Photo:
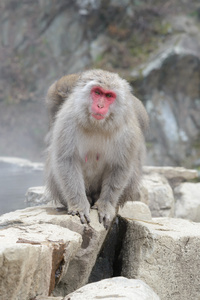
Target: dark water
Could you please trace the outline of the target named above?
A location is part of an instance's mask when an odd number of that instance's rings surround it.
[[[0,162],[0,215],[4,213],[24,208],[28,206],[25,202],[25,196],[26,192],[29,187],[39,186],[43,185],[43,172],[42,168],[36,168],[29,166],[20,166],[16,164],[11,164]]]

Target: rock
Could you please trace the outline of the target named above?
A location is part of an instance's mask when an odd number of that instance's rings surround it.
[[[36,187],[32,187],[28,189],[25,195],[25,202],[31,206],[35,206],[39,205],[46,204],[48,203],[48,199],[44,196],[45,187],[43,186],[40,186]]]
[[[120,206],[118,214],[119,215],[123,218],[127,218],[133,220],[151,220],[151,213],[148,207],[145,203],[139,201],[135,201],[133,202],[130,201],[126,202],[122,209]]]
[[[200,33],[198,31],[198,29],[195,23],[195,19],[193,18],[189,18],[188,16],[182,15],[172,15],[174,16],[170,16],[168,21],[169,21],[172,26],[172,30],[176,32],[184,33],[184,32],[192,35]]]
[[[148,61],[132,72],[132,76],[135,83],[135,87],[139,92],[138,98],[144,99],[150,118],[150,132],[147,140],[150,147],[147,152],[149,164],[158,165],[191,165],[200,157],[199,144],[199,131],[200,121],[199,117],[200,109],[199,90],[198,92],[199,80],[200,52],[200,37],[198,27],[196,24],[196,30],[192,29],[193,33],[176,33],[163,44],[161,44],[160,49],[155,51]]]
[[[96,283],[92,283],[87,285],[68,295],[63,299],[68,300],[81,300],[85,299],[89,300],[100,299],[105,299],[109,300],[121,298],[125,299],[144,300],[159,300],[159,298],[150,287],[141,280],[129,279],[122,277],[114,277],[114,278],[102,280]]]
[[[76,216],[67,215],[63,210],[57,212],[55,207],[42,207],[34,207],[5,214],[0,217],[0,225],[2,229],[0,237],[1,253],[1,267],[2,273],[1,290],[6,299],[12,299],[11,295],[14,294],[20,295],[20,300],[32,298],[38,295],[48,296],[49,289],[56,296],[63,296],[72,291],[87,283],[90,274],[107,233],[104,227],[99,223],[96,210],[91,210],[90,216],[91,220],[90,225],[85,225],[80,223],[80,219]],[[56,256],[56,250],[63,259],[52,269],[53,256]],[[12,271],[12,277],[11,281],[16,282],[16,286],[12,284],[8,285],[7,281],[9,277],[5,276],[6,270],[10,273],[10,268]],[[53,283],[50,288],[49,278],[55,276],[55,272],[58,277],[58,282],[55,289]],[[74,235],[77,241],[74,246],[73,237]],[[34,257],[37,263],[32,267]],[[7,252],[9,256],[8,260],[2,259],[7,256]],[[63,253],[66,248],[66,257]],[[7,250],[8,245],[11,250]],[[19,243],[15,243],[18,239]]]
[[[186,181],[194,179],[198,177],[198,171],[194,169],[188,169],[181,167],[163,166],[144,166],[143,169],[144,174],[149,174],[147,175],[154,173],[158,173],[162,175],[171,181]]]
[[[117,218],[116,218],[111,227],[100,252],[90,275],[88,283],[95,282],[107,278],[109,278],[121,275],[121,260],[118,256],[123,243],[124,238],[126,231],[126,225],[124,219],[129,218],[127,219],[134,220],[151,220],[151,213],[147,205],[141,202],[137,201],[133,202],[129,201],[125,203],[124,207],[119,209]]]
[[[140,200],[149,206],[151,212],[153,217],[173,217],[174,215],[174,198],[172,189],[167,180],[164,176],[154,173],[150,174],[152,175],[144,175],[142,180],[140,192]]]
[[[143,280],[147,284],[159,295],[161,299],[170,300],[178,300],[199,299],[199,286],[200,254],[199,250],[200,246],[200,224],[191,222],[187,220],[167,218],[156,218],[151,221],[135,221],[127,220],[127,230],[121,255],[123,260],[122,263],[122,276]]]
[[[43,296],[45,297],[41,296],[36,297],[34,300],[63,300],[63,297],[49,297]]]
[[[109,38],[104,35],[99,35],[97,39],[92,42],[90,46],[90,54],[92,58],[92,61],[95,62],[99,59],[100,59],[103,54],[107,49],[108,51],[108,44]]]
[[[22,221],[23,217],[22,219],[14,220],[12,227],[8,227],[2,223],[1,226],[6,228],[1,230],[0,241],[0,275],[1,279],[0,286],[0,299],[19,299],[21,300],[32,299],[37,295],[49,295],[53,290],[55,283],[55,274],[59,275],[63,268],[68,266],[70,260],[73,258],[81,244],[82,240],[80,235],[65,228],[56,225],[48,224],[33,224],[28,226]],[[26,215],[24,211],[24,217]],[[13,222],[9,220],[8,222]]]
[[[175,203],[175,217],[180,218],[188,219],[195,222],[200,222],[200,183],[190,183],[186,182],[179,185],[174,189],[174,194],[176,202]]]

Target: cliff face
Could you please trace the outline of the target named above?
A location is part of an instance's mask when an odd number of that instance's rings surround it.
[[[162,5],[159,0],[143,1],[111,1],[102,0],[50,1],[40,0],[30,3],[26,1],[2,0],[0,6],[1,11],[0,20],[1,29],[0,46],[0,64],[1,69],[0,80],[0,155],[12,155],[26,157],[35,160],[42,160],[43,141],[47,128],[47,119],[44,106],[44,97],[49,85],[60,76],[93,67],[106,69],[117,72],[131,82],[135,93],[145,104],[150,115],[151,125],[150,133],[147,138],[148,146],[148,162],[155,164],[194,165],[200,155],[199,137],[200,133],[199,113],[200,109],[199,82],[200,78],[199,69],[199,6],[198,1],[192,1],[188,4],[183,1],[167,1]]]

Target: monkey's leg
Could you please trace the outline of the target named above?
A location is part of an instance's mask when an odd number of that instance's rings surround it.
[[[124,189],[120,197],[119,202],[119,206],[123,206],[125,202],[130,201],[137,201],[139,198],[139,187],[140,179],[142,175],[142,173],[141,169],[137,169],[139,170],[134,170],[133,174],[131,176],[127,185]]]

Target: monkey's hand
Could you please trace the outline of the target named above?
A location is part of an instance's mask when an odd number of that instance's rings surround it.
[[[116,210],[114,206],[108,201],[103,200],[103,201],[99,199],[94,205],[92,208],[98,210],[99,220],[100,223],[103,223],[104,227],[107,229],[109,228],[116,214]]]
[[[78,215],[80,218],[82,224],[90,223],[90,217],[89,215],[90,207],[89,203],[84,203],[86,204],[81,206],[80,204],[78,205],[73,205],[69,207],[68,208],[68,214],[70,214],[74,216],[74,215]]]

